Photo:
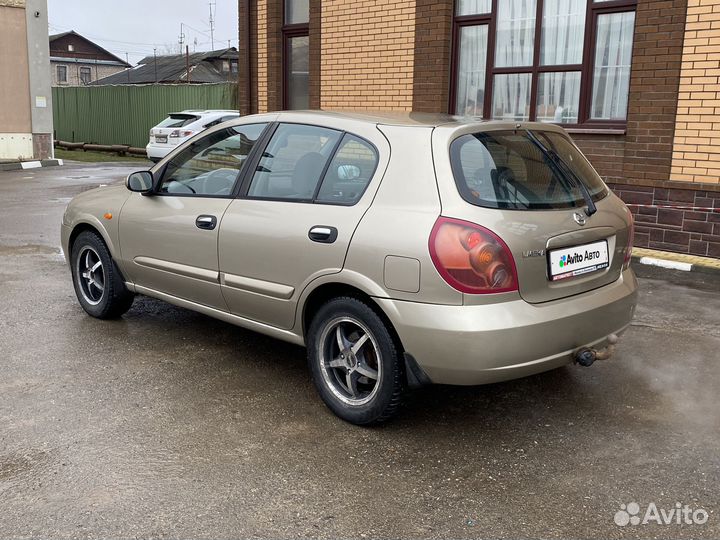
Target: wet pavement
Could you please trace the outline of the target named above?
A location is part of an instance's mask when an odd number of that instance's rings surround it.
[[[77,303],[59,247],[59,222],[70,197],[97,184],[116,181],[132,170],[122,165],[68,165],[64,167],[0,173],[0,537],[114,538],[157,537],[189,538],[282,537],[403,538],[549,537],[558,538],[720,538],[720,284],[716,278],[659,273],[641,280],[642,290],[636,321],[621,341],[616,358],[588,369],[569,367],[522,380],[478,388],[432,387],[412,394],[397,420],[381,428],[356,428],[333,417],[316,395],[305,366],[304,350],[155,300],[140,297],[122,320],[105,322],[87,317]],[[615,525],[614,516],[630,502],[637,502],[641,519],[652,502],[666,514],[678,503],[707,512],[707,523]]]

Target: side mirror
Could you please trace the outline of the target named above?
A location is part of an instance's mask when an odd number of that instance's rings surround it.
[[[146,194],[152,191],[154,183],[152,173],[148,171],[139,171],[129,175],[126,180],[126,187],[131,191]]]
[[[354,165],[340,165],[337,171],[338,179],[343,180],[354,180],[360,177],[361,172],[360,168]]]

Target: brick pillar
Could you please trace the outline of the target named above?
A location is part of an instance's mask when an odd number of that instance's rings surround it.
[[[251,6],[252,0],[239,0],[238,11],[238,27],[239,31],[238,50],[238,109],[241,115],[251,114],[253,111],[252,96],[253,74],[251,63],[252,36],[250,35],[251,29],[251,25],[255,25],[251,15]]]
[[[265,0],[267,4],[267,26],[266,31],[267,53],[267,84],[266,88],[267,92],[266,111],[274,111],[283,109],[283,82],[282,61],[284,53],[283,48],[282,28],[283,24],[283,0]]]
[[[449,97],[453,10],[454,0],[417,0],[415,19],[415,41],[413,87],[413,110],[427,112],[448,112],[449,106]]]
[[[720,182],[720,133],[717,129],[720,123],[720,0],[696,0],[688,9],[683,55],[683,59],[674,146],[674,153],[671,180],[717,184]],[[720,226],[716,231],[720,234]]]
[[[640,0],[637,5],[630,90],[623,176],[634,180],[655,181],[667,181],[670,176],[672,148],[682,57],[682,47],[687,6],[687,0]]]
[[[309,108],[318,110],[321,106],[321,70],[322,10],[322,0],[310,0],[309,5],[310,20],[309,21]]]

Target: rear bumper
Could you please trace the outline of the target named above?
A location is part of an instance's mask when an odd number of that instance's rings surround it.
[[[178,146],[170,146],[162,145],[164,146],[156,145],[151,143],[146,146],[146,151],[149,158],[161,159],[163,158]]]
[[[632,270],[626,270],[617,281],[594,291],[543,304],[530,304],[521,299],[495,304],[476,306],[452,306],[424,304],[379,298],[375,299],[391,320],[405,348],[434,383],[464,385],[484,384],[522,377],[556,368],[573,361],[573,352],[584,346],[600,348],[606,345],[608,335],[625,331],[633,316],[637,299],[637,281]]]

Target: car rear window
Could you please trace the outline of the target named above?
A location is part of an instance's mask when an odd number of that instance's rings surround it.
[[[556,132],[532,131],[538,141],[550,152],[546,153],[531,138],[526,130],[481,132],[462,136],[452,142],[450,148],[452,170],[460,194],[469,203],[485,207],[511,209],[553,209],[579,207],[585,204],[583,194],[575,179],[583,181],[594,201],[608,195],[608,189],[588,161],[567,137]],[[566,167],[554,166],[550,153],[554,154]],[[563,169],[569,169],[574,174],[569,174]]]
[[[188,114],[171,114],[164,120],[159,124],[155,127],[162,128],[178,128],[183,127],[199,119],[201,117],[197,116]]]

